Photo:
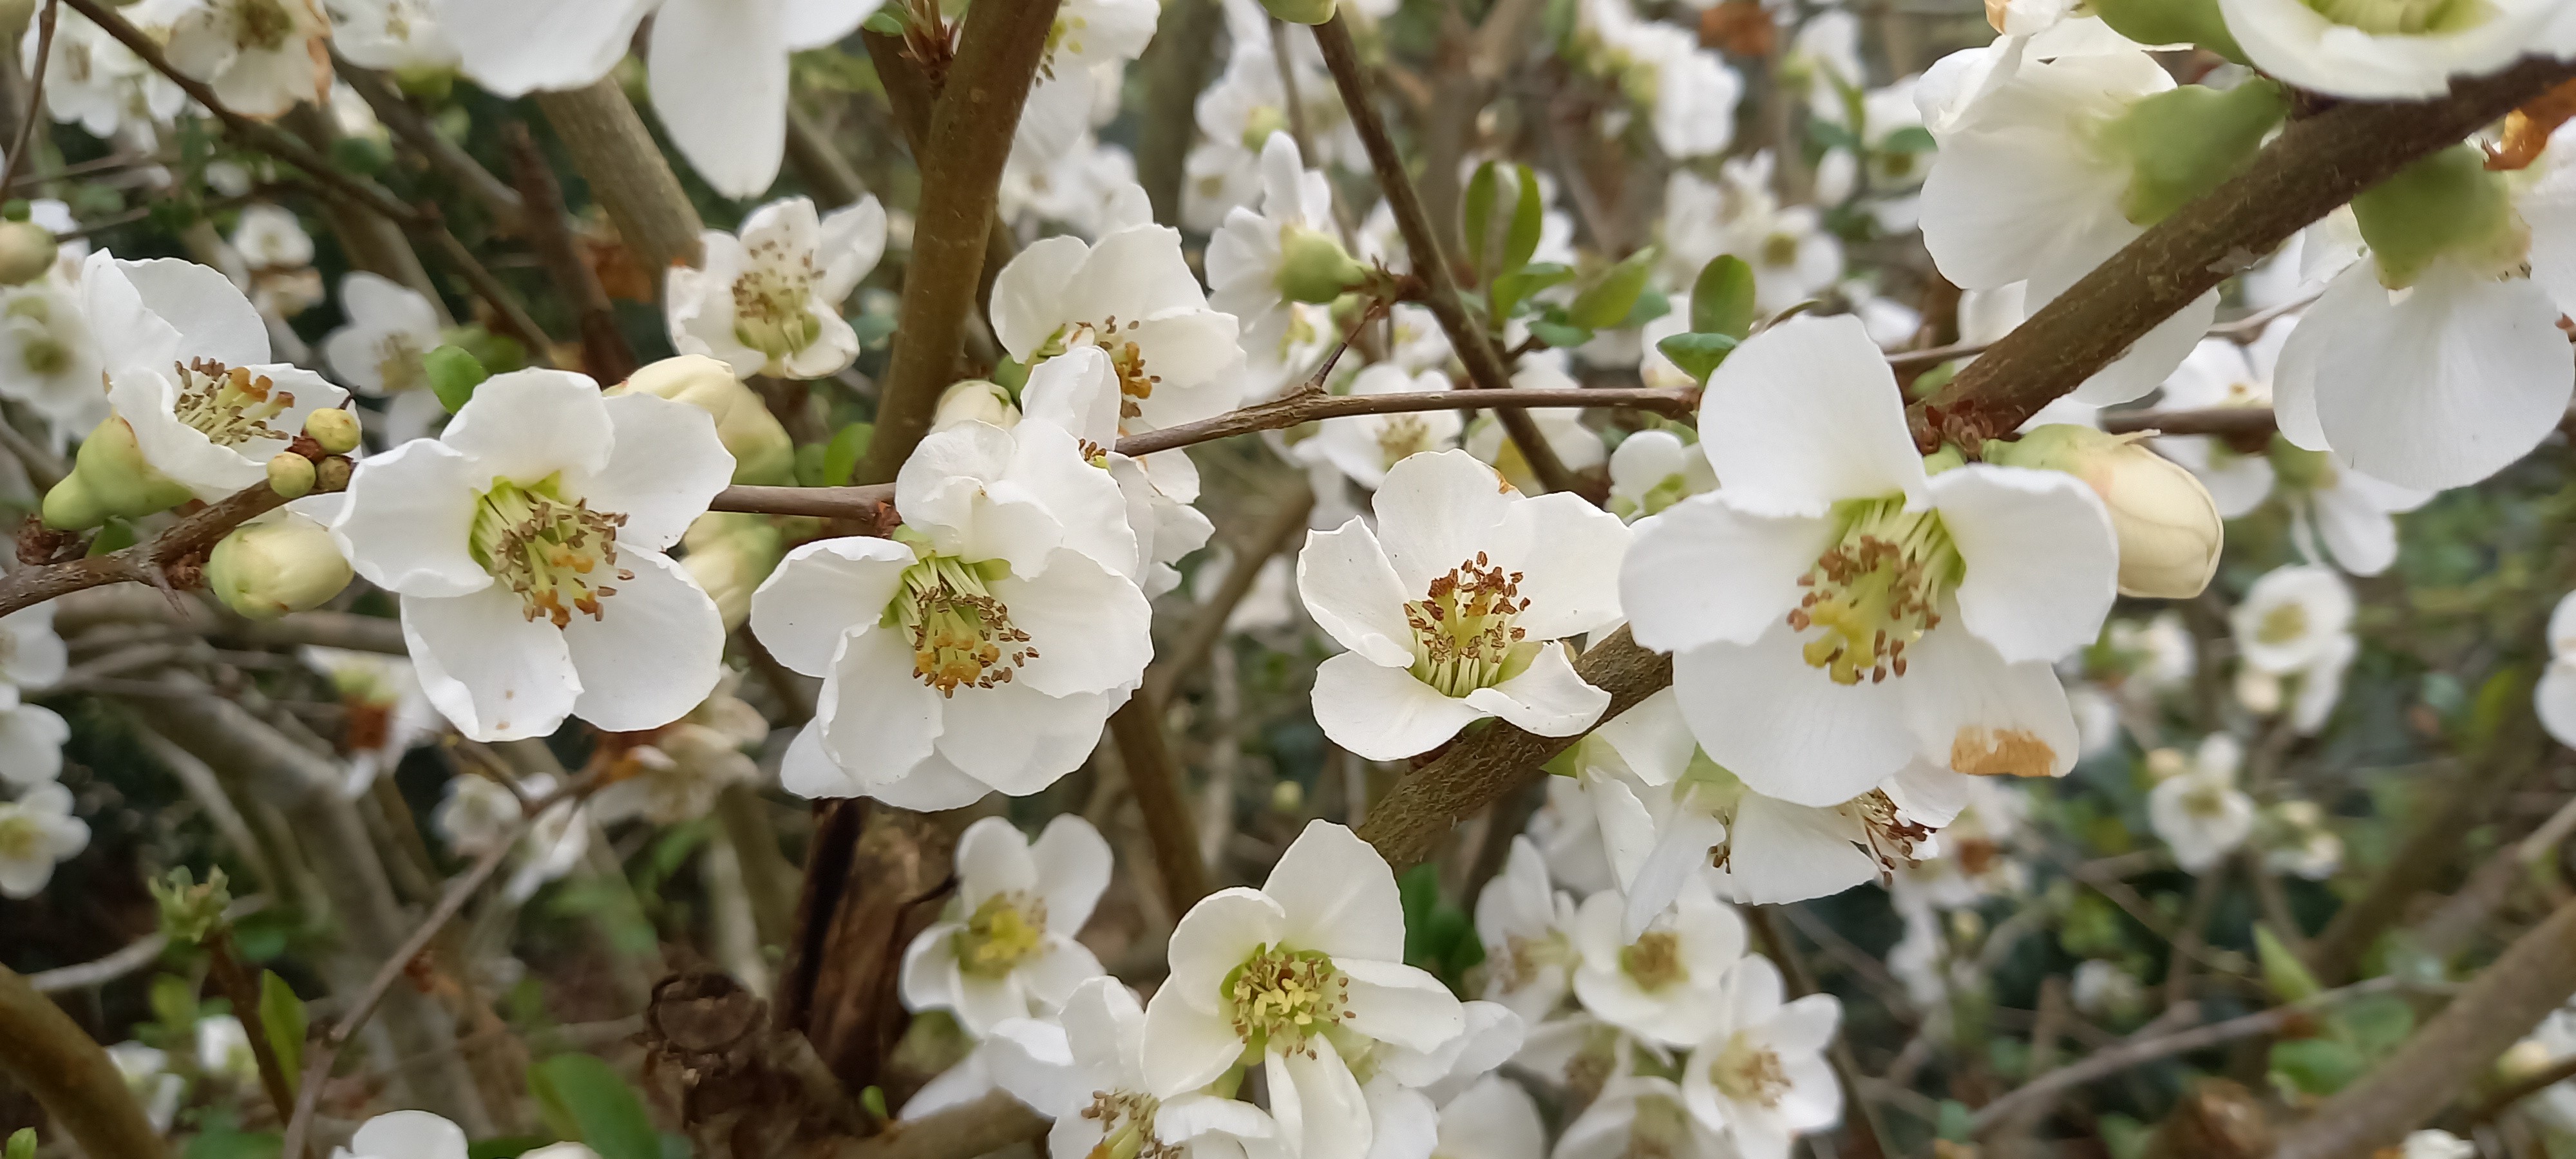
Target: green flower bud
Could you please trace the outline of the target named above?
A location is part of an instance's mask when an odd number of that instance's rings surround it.
[[[170,869],[164,878],[147,880],[147,887],[158,906],[160,931],[173,942],[195,944],[200,942],[223,921],[224,912],[231,902],[226,876],[220,868],[210,869],[207,881],[201,884],[196,883],[190,870],[183,866]]]
[[[787,545],[784,531],[769,517],[753,514],[710,512],[694,520],[682,539],[685,550],[681,563],[717,605],[729,633],[747,620],[752,594],[782,560]]]
[[[1330,21],[1336,13],[1336,0],[1263,0],[1263,8],[1272,16],[1289,23],[1308,25],[1320,25]]]
[[[725,362],[704,356],[682,355],[646,365],[607,394],[641,393],[691,405],[713,416],[720,441],[737,462],[732,481],[743,484],[793,484],[795,449],[792,440],[761,397],[742,382]]]
[[[2124,216],[2138,225],[2151,225],[2246,168],[2265,136],[2287,114],[2287,93],[2278,83],[2254,77],[2227,91],[2192,84],[2140,100],[2104,128],[2104,143],[2130,161],[2134,169],[2123,203]]]
[[[247,523],[227,535],[211,552],[204,573],[207,587],[235,612],[252,619],[263,620],[318,606],[342,591],[352,579],[352,570],[328,532],[317,522],[291,513]]]
[[[30,222],[10,222],[0,225],[0,284],[21,285],[43,277],[55,264],[59,245],[51,231]]]
[[[1282,261],[1277,280],[1282,295],[1292,301],[1326,305],[1368,280],[1370,270],[1348,254],[1337,239],[1324,232],[1291,225],[1281,230]]]
[[[317,478],[317,471],[313,461],[293,452],[281,452],[271,458],[267,465],[267,478],[272,489],[285,499],[299,498],[311,492]]]
[[[45,525],[57,530],[84,530],[99,526],[111,518],[137,518],[174,507],[195,498],[191,491],[154,468],[146,460],[127,422],[113,415],[102,422],[80,446],[72,473],[47,493],[42,507]]]
[[[304,429],[305,434],[315,440],[325,452],[335,455],[346,454],[356,449],[360,443],[360,425],[355,413],[344,409],[326,408],[317,410],[308,415]]]
[[[2190,471],[2139,444],[2137,435],[2119,436],[2072,424],[2053,424],[2040,427],[2012,443],[1988,442],[1983,457],[1990,464],[2062,471],[2084,481],[2106,505],[2117,540],[2119,552],[2118,589],[2125,595],[2153,598],[2189,598],[2204,590],[2215,571],[2224,541],[2223,526],[2213,499]]]
[[[2092,0],[2091,11],[2112,29],[2143,45],[2193,43],[2241,65],[2247,59],[2227,28],[2217,0]]]
[[[2428,155],[2351,202],[2361,233],[2377,264],[2379,280],[2391,290],[2409,286],[2438,258],[2449,254],[2483,271],[2499,271],[2520,265],[2529,253],[2529,228],[2512,208],[2502,174],[2486,171],[2484,154],[2477,146],[2462,144]]]
[[[316,480],[314,491],[320,493],[334,493],[346,490],[355,468],[346,458],[334,456],[322,460],[316,464]]]
[[[1007,390],[997,383],[979,379],[966,379],[953,384],[942,393],[934,414],[932,429],[938,430],[969,421],[981,421],[1006,429],[1015,426],[1021,417]]]

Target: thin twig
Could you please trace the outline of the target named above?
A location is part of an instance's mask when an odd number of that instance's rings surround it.
[[[335,75],[349,84],[391,134],[417,153],[430,167],[444,174],[491,213],[495,227],[503,232],[516,232],[521,226],[522,202],[519,194],[454,143],[438,133],[423,114],[377,72],[354,65],[333,48],[332,59]]]
[[[5,161],[0,161],[0,199],[5,199],[14,184],[33,139],[36,128],[45,115],[44,94],[59,12],[59,0],[47,0],[39,15],[37,59],[33,70],[27,108]]]
[[[1234,610],[1257,583],[1260,573],[1271,557],[1286,549],[1306,527],[1315,500],[1311,489],[1299,484],[1293,494],[1281,498],[1270,517],[1238,548],[1227,574],[1211,597],[1202,602],[1173,644],[1147,672],[1145,690],[1159,702],[1167,702],[1174,689],[1210,657],[1223,635]]]
[[[1194,822],[1181,784],[1182,774],[1164,732],[1159,700],[1141,689],[1109,717],[1108,728],[1117,745],[1130,788],[1142,816],[1166,899],[1174,915],[1185,913],[1209,892],[1206,867],[1200,856]]]
[[[157,931],[98,959],[28,975],[27,980],[37,992],[47,994],[105,984],[130,975],[148,967],[157,961],[168,943],[167,936]],[[263,894],[234,899],[224,912],[227,922],[259,912],[269,906],[269,899]]]

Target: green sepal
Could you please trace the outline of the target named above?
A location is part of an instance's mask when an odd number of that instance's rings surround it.
[[[2193,84],[2142,99],[2104,129],[2104,142],[2130,160],[2134,169],[2122,205],[2124,215],[2135,224],[2150,226],[2249,166],[2264,138],[2288,113],[2287,92],[2278,84],[2258,76],[2225,91]]]
[[[2091,11],[2113,30],[2143,45],[2190,43],[2206,49],[2236,63],[2247,64],[2246,57],[2228,29],[2217,0],[2092,0]]]
[[[2486,170],[2484,153],[2474,145],[2462,144],[2431,154],[2355,198],[2351,204],[2362,235],[2376,261],[2380,282],[2391,289],[2411,286],[2436,259],[2451,254],[2482,268],[2509,264],[2527,247],[2527,232],[2512,209],[2502,175]]]
[[[1704,385],[1713,372],[1740,343],[1736,337],[1722,333],[1689,332],[1666,337],[1657,343],[1657,350],[1684,372]]]

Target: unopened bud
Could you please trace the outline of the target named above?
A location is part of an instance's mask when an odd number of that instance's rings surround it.
[[[1325,305],[1366,282],[1370,270],[1348,254],[1337,239],[1325,232],[1292,225],[1281,229],[1282,260],[1276,283],[1284,297],[1292,301]]]
[[[321,460],[316,465],[316,479],[313,490],[319,493],[334,493],[346,490],[355,468],[347,459],[335,456]]]
[[[147,879],[147,888],[158,906],[161,932],[172,941],[190,944],[201,943],[223,920],[225,911],[231,903],[226,876],[220,868],[209,869],[207,880],[201,884],[196,882],[191,871],[184,866],[171,869],[162,879]]]
[[[308,414],[304,430],[325,452],[335,455],[347,454],[359,446],[361,439],[360,424],[355,414],[349,410],[336,408],[323,408]]]
[[[1334,17],[1336,10],[1335,0],[1263,0],[1263,8],[1272,16],[1289,23],[1308,25],[1320,25],[1328,22]]]
[[[2129,596],[2179,599],[2199,595],[2214,574],[2224,542],[2222,519],[2206,488],[2188,470],[2137,443],[2138,436],[2117,436],[2073,424],[2051,424],[2034,430],[2012,443],[1989,443],[1984,456],[1989,463],[2062,471],[2083,480],[2105,504],[2119,544],[2118,590]]]
[[[747,618],[753,593],[765,581],[783,557],[787,541],[781,529],[769,517],[753,514],[710,512],[695,519],[684,535],[682,565],[716,604],[728,632],[741,626]]]
[[[2241,707],[2258,716],[2269,716],[2279,711],[2283,701],[2283,690],[2278,676],[2249,665],[2240,667],[2233,682],[2233,689]]]
[[[932,429],[936,431],[970,421],[979,421],[1007,429],[1016,426],[1021,417],[1005,389],[996,383],[979,379],[968,379],[953,384],[942,393],[934,415]]]
[[[2167,747],[2152,750],[2145,755],[2145,767],[2150,777],[2157,781],[2167,780],[2187,770],[2189,760],[2180,750]]]
[[[79,447],[73,472],[48,491],[42,504],[45,525],[57,530],[84,530],[100,526],[109,518],[137,518],[174,507],[195,497],[191,491],[154,468],[145,457],[130,426],[120,417],[111,416],[96,427]]]
[[[293,452],[281,452],[271,458],[267,465],[267,478],[272,489],[284,499],[297,499],[311,492],[317,479],[317,471],[313,461]]]
[[[268,619],[321,605],[343,590],[352,579],[352,569],[325,528],[309,518],[290,512],[248,523],[234,530],[215,546],[204,569],[207,587],[235,612],[252,619]]]
[[[58,254],[58,242],[50,231],[31,222],[12,221],[0,225],[0,283],[18,285],[37,280],[54,267]]]
[[[768,407],[763,399],[735,375],[731,367],[720,360],[698,355],[682,355],[648,364],[607,393],[611,394],[640,393],[690,405],[706,412],[714,419],[719,440],[737,462],[732,481],[745,484],[783,484],[794,482],[794,442]]]

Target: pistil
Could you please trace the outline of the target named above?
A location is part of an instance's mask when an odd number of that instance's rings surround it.
[[[1481,552],[1431,582],[1424,597],[1405,604],[1405,613],[1415,636],[1413,675],[1449,697],[1461,697],[1478,688],[1491,687],[1526,667],[1537,646],[1524,643],[1526,631],[1513,622],[1530,602],[1517,594],[1522,572],[1506,572]]]
[[[1845,517],[1844,534],[1798,582],[1809,590],[1786,618],[1795,631],[1822,630],[1803,644],[1804,660],[1844,686],[1904,675],[1908,668],[1904,650],[1942,622],[1938,608],[1959,580],[1961,561],[1937,514],[1906,511],[1900,499],[1853,504]]]
[[[175,417],[219,446],[234,447],[257,440],[286,441],[293,435],[268,423],[294,405],[293,393],[275,388],[273,381],[246,368],[228,367],[217,361],[202,359],[175,367],[180,387],[174,406]]]
[[[991,594],[982,570],[952,556],[927,555],[903,572],[902,589],[889,610],[894,622],[907,631],[914,655],[916,677],[949,697],[962,687],[993,688],[1010,681],[1014,670],[1040,655],[1027,632],[1012,625],[1006,605]]]
[[[555,476],[526,487],[501,479],[479,498],[470,538],[471,551],[485,569],[522,598],[526,619],[546,618],[558,628],[566,627],[575,613],[603,619],[603,601],[617,592],[609,581],[632,581],[634,572],[617,567],[616,535],[626,515],[589,510],[585,500],[561,497]]]

